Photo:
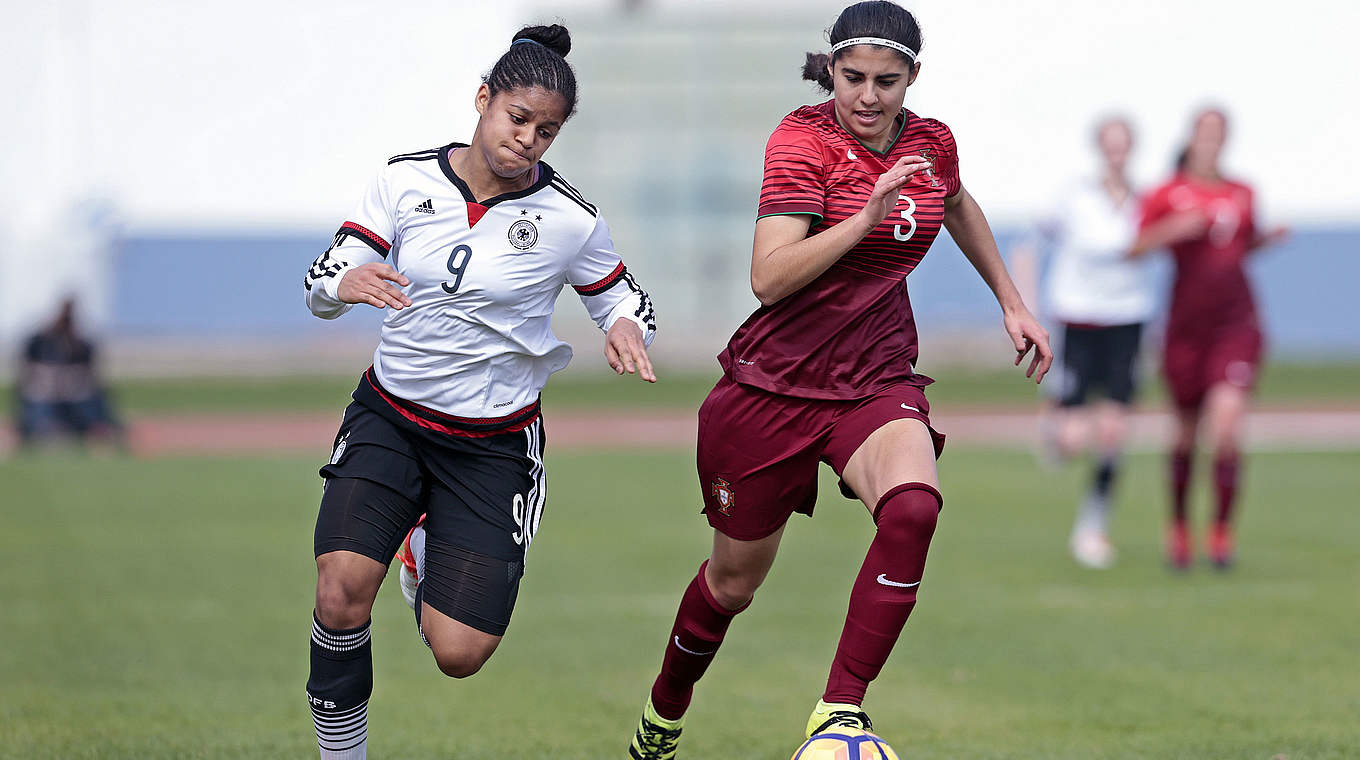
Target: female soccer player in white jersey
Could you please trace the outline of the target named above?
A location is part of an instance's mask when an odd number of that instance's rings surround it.
[[[546,502],[539,395],[549,375],[566,366],[573,352],[551,332],[550,318],[561,287],[571,284],[606,335],[605,354],[613,370],[656,381],[646,350],[656,331],[650,299],[622,265],[601,214],[541,158],[576,108],[576,77],[564,58],[571,46],[565,27],[523,28],[487,75],[474,98],[480,118],[470,142],[393,156],[379,172],[331,245],[312,265],[304,280],[307,304],[319,318],[335,318],[359,303],[387,310],[372,367],[364,372],[339,430],[330,462],[320,470],[326,484],[316,525],[314,549],[318,571],[307,691],[323,760],[364,758],[367,744],[366,707],[372,688],[369,612],[395,551],[423,513],[427,515],[414,545],[418,583],[413,598],[418,628],[442,672],[456,679],[474,674],[491,657],[508,625],[529,548]]]
[[[1015,249],[1011,260],[1018,280],[1036,280],[1038,252],[1044,248],[1051,249],[1044,299],[1047,315],[1063,327],[1055,392],[1043,412],[1046,436],[1063,457],[1081,453],[1094,427],[1096,465],[1090,487],[1078,510],[1068,545],[1075,560],[1088,567],[1108,568],[1117,556],[1108,536],[1109,508],[1128,425],[1127,418],[1138,381],[1137,362],[1145,323],[1151,319],[1156,302],[1147,261],[1130,260],[1125,254],[1136,236],[1139,202],[1125,170],[1134,143],[1131,125],[1122,118],[1108,118],[1097,124],[1093,138],[1101,160],[1100,174],[1065,186],[1058,200],[1037,223],[1033,234]],[[1105,396],[1098,406],[1087,405],[1093,392]]]
[[[763,305],[738,329],[718,359],[725,372],[699,411],[698,468],[707,519],[715,529],[712,553],[686,589],[629,753],[640,760],[673,758],[692,690],[719,648],[732,618],[745,609],[773,563],[786,522],[794,511],[810,514],[815,504],[818,462],[825,461],[840,475],[845,494],[863,500],[878,528],[851,592],[847,617],[825,690],[806,726],[808,735],[836,726],[870,727],[861,705],[868,683],[878,675],[912,610],[941,504],[935,460],[944,439],[931,429],[924,387],[932,381],[914,370],[918,344],[905,280],[944,225],[995,294],[1019,362],[1037,348],[1028,372],[1040,380],[1051,362],[1046,333],[1024,305],[1004,267],[982,210],[960,183],[956,142],[947,126],[902,108],[907,88],[918,75],[921,32],[912,14],[890,2],[863,2],[845,9],[830,31],[831,55],[810,56],[804,74],[833,94],[831,101],[798,109],[784,118],[768,142],[753,250],[751,286]]]

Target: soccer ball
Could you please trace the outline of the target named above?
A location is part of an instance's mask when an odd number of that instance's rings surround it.
[[[869,732],[853,728],[832,728],[825,732],[814,735],[805,742],[793,756],[792,760],[899,760],[898,755],[878,736]]]

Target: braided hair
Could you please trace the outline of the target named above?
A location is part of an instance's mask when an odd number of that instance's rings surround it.
[[[536,87],[560,94],[567,103],[566,119],[575,113],[577,104],[577,85],[574,70],[564,59],[571,49],[570,34],[566,28],[556,23],[549,26],[526,26],[514,35],[510,48],[500,57],[483,79],[493,97],[503,91]]]

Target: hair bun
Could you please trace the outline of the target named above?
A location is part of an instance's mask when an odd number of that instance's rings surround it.
[[[535,42],[547,48],[563,58],[567,56],[571,49],[571,39],[570,34],[566,27],[558,24],[554,24],[546,26],[526,26],[513,36],[512,42],[523,39]]]
[[[828,54],[808,52],[802,70],[803,79],[814,82],[825,91],[829,93],[833,91],[833,82],[829,70],[830,58]]]

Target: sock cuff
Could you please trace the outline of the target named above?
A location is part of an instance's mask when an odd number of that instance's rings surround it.
[[[728,609],[716,600],[708,586],[706,578],[706,569],[710,560],[705,560],[700,566],[697,574],[693,582],[698,588],[703,599],[714,612],[725,617],[733,617],[748,608],[753,600],[753,598],[735,610]]]
[[[877,523],[882,510],[890,500],[905,492],[912,491],[921,491],[930,495],[936,501],[937,509],[942,509],[943,503],[943,496],[934,486],[921,482],[910,482],[895,486],[883,494],[876,504],[873,513],[873,520]]]
[[[313,611],[313,626],[311,639],[312,643],[321,648],[334,653],[346,653],[356,650],[370,642],[371,638],[371,619],[360,626],[348,629],[332,629],[324,625]]]
[[[1223,453],[1216,456],[1214,463],[1216,468],[1235,467],[1239,465],[1241,457],[1239,452],[1233,451],[1234,452]]]

